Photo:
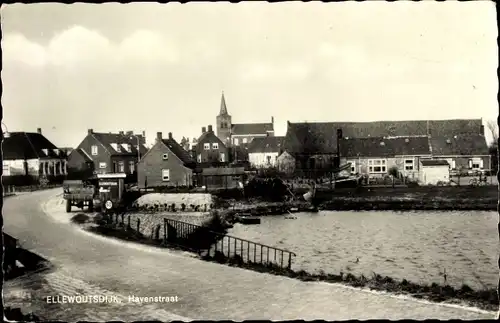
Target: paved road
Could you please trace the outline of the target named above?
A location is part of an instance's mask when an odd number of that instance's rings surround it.
[[[494,318],[496,314],[436,304],[369,292],[327,283],[304,282],[201,261],[182,253],[140,246],[90,234],[69,223],[59,196],[59,189],[12,197],[6,200],[3,211],[5,231],[18,238],[23,246],[49,259],[57,267],[53,272],[10,282],[4,288],[5,305],[22,304],[32,304],[30,308],[49,318],[69,321],[84,320],[104,321],[109,320],[120,320],[127,321],[145,319],[168,321],[176,319],[185,320],[199,319],[216,320],[228,319],[237,321],[246,319],[283,320],[302,318],[306,320],[383,319],[469,319]],[[123,302],[103,304],[47,304],[42,297],[55,294],[71,296],[85,294],[116,296]],[[148,296],[178,296],[178,303],[154,303],[144,304],[128,303],[127,295]],[[27,290],[31,290],[31,300],[20,300]]]

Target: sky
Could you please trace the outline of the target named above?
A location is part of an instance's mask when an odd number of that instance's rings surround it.
[[[287,122],[407,120],[476,118],[495,120],[498,115],[498,83],[496,70],[498,62],[496,10],[493,2],[373,2],[306,3],[193,3],[73,4],[69,5],[48,3],[3,5],[1,9],[3,62],[2,79],[3,131],[35,131],[39,127],[50,141],[61,147],[76,147],[91,128],[98,132],[146,131],[147,141],[152,142],[158,132],[172,132],[175,139],[200,136],[202,126],[214,125],[223,90],[233,123],[268,122],[274,117],[276,135],[285,135]]]

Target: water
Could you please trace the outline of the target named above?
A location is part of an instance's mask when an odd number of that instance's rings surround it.
[[[443,273],[446,272],[447,284],[456,287],[466,284],[475,289],[497,288],[499,274],[497,263],[500,249],[497,229],[498,217],[497,212],[389,212],[385,211],[369,212],[341,212],[323,211],[316,214],[297,214],[297,219],[286,219],[282,216],[262,217],[261,225],[236,225],[229,231],[230,235],[293,251],[297,254],[291,266],[296,270],[304,269],[308,272],[317,273],[321,271],[328,273],[350,272],[357,275],[363,274],[368,277],[375,273],[401,280],[405,279],[419,283],[444,283]]]

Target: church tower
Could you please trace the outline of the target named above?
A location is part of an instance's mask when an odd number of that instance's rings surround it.
[[[231,124],[232,117],[228,114],[225,99],[223,91],[222,93],[221,102],[219,115],[216,117],[217,133],[217,137],[228,146],[230,144],[230,140],[232,123]]]

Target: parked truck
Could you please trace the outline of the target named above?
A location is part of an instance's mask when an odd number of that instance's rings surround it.
[[[94,199],[96,196],[96,186],[86,181],[78,180],[65,180],[63,184],[64,199],[66,200],[66,212],[71,212],[72,205],[82,209],[87,206],[89,212],[92,212],[94,207]]]

